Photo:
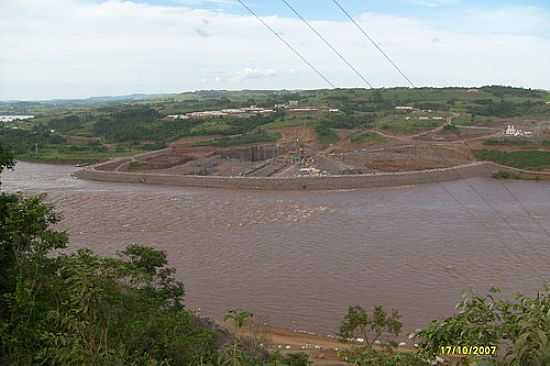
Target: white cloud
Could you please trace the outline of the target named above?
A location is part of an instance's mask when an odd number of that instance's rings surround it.
[[[274,78],[277,74],[276,70],[271,69],[267,69],[249,68],[245,68],[242,72],[238,73],[237,78],[238,80],[255,79]]]
[[[252,17],[198,9],[185,6],[151,5],[129,1],[111,0],[99,4],[89,0],[0,0],[0,46],[0,99],[27,99],[127,94],[137,92],[170,92],[214,88],[226,89],[259,88],[265,89],[326,87],[325,83]],[[415,82],[420,85],[474,85],[498,83],[550,89],[550,74],[547,70],[550,59],[550,42],[548,38],[532,36],[523,31],[518,35],[492,34],[470,30],[459,32],[441,31],[415,19],[368,13],[358,17],[367,29]],[[400,77],[349,22],[315,21],[314,25],[376,86],[406,85]],[[339,87],[363,86],[360,80],[298,20],[274,16],[263,18],[282,34]],[[523,8],[515,13],[514,26],[526,30],[533,21],[534,12]]]
[[[426,7],[435,8],[436,8],[444,6],[454,5],[458,4],[461,0],[408,0],[409,3]]]

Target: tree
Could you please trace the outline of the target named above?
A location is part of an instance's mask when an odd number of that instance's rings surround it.
[[[372,314],[370,314],[360,306],[350,306],[340,326],[340,337],[346,340],[353,338],[362,338],[366,347],[370,348],[385,335],[399,336],[402,327],[399,312],[393,309],[389,316],[382,306],[374,306]]]
[[[253,317],[252,313],[245,310],[242,310],[235,309],[227,311],[224,317],[224,321],[228,321],[229,320],[233,322],[237,330],[239,330],[243,327],[247,320],[248,320]]]
[[[57,365],[194,365],[207,362],[216,356],[219,333],[215,328],[205,324],[183,307],[183,285],[175,280],[175,271],[167,266],[166,253],[154,249],[132,244],[117,257],[101,257],[88,250],[81,250],[68,254],[62,251],[68,244],[66,233],[56,231],[51,227],[61,219],[53,208],[44,202],[41,196],[31,197],[2,193],[0,197],[0,365],[29,365],[34,364]],[[13,166],[11,155],[0,146],[0,170]]]
[[[6,149],[1,145],[0,146],[0,172],[1,174],[4,169],[10,169],[14,167],[13,154],[12,156],[11,152]]]
[[[547,286],[534,297],[530,297],[518,294],[512,300],[500,298],[498,289],[491,289],[487,295],[480,295],[473,293],[466,293],[463,300],[457,307],[460,312],[446,319],[432,322],[430,326],[418,333],[421,352],[430,357],[439,354],[442,346],[451,345],[492,345],[499,348],[496,360],[497,364],[516,366],[537,366],[550,364],[550,290]]]

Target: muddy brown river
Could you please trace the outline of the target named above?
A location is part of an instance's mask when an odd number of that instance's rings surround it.
[[[327,334],[335,332],[348,305],[359,304],[368,307],[379,304],[400,309],[407,330],[426,325],[432,319],[451,314],[463,291],[470,288],[485,291],[493,285],[508,292],[517,291],[533,294],[550,276],[550,184],[524,181],[504,182],[485,179],[473,179],[437,184],[385,189],[313,192],[255,192],[90,182],[71,178],[74,167],[19,163],[16,170],[2,174],[2,190],[32,193],[44,192],[65,216],[60,228],[68,231],[73,247],[90,247],[100,254],[111,254],[131,243],[147,244],[165,250],[186,288],[186,304],[206,315],[220,319],[227,308],[245,308],[272,325]]]

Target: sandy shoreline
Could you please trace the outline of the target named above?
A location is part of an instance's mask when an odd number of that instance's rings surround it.
[[[351,365],[337,358],[337,352],[343,350],[352,348],[353,344],[340,342],[336,336],[332,337],[318,335],[303,331],[294,331],[287,329],[261,325],[252,324],[235,333],[243,337],[252,337],[258,340],[265,348],[271,352],[278,351],[282,353],[298,353],[302,352],[308,354],[314,365],[325,366],[340,366]],[[402,352],[410,352],[414,351],[414,347],[410,346],[402,346],[397,349]],[[232,327],[226,323],[220,323],[221,326],[231,331]]]

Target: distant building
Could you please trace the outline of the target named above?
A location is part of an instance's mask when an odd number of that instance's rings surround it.
[[[317,108],[296,108],[288,110],[291,112],[312,112],[319,111],[319,109]]]
[[[327,110],[332,113],[335,113],[341,111],[339,109],[334,108]]]
[[[406,111],[411,111],[415,109],[414,107],[408,106],[397,106],[396,105],[395,110]]]
[[[174,115],[168,115],[167,117],[171,119],[180,119],[185,120],[190,118],[186,115],[182,114],[176,114]]]
[[[245,111],[241,109],[222,109],[221,112],[229,114],[238,114],[245,113]]]
[[[515,127],[516,126],[508,124],[505,130],[505,135],[508,136],[516,136],[514,137],[523,136],[532,136],[533,133],[530,131],[524,131],[520,129],[515,128]]]
[[[201,112],[192,112],[187,114],[188,117],[193,118],[197,118],[216,117],[227,116],[228,114],[221,111],[205,111]]]
[[[544,104],[550,105],[550,101],[548,101]]]
[[[507,125],[506,129],[505,130],[505,135],[511,135],[516,136],[517,132],[516,128],[512,125]]]
[[[15,121],[32,119],[35,117],[32,115],[0,115],[0,122],[13,122]]]
[[[299,102],[296,100],[290,100],[288,103],[289,106],[292,107],[298,106]]]

